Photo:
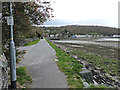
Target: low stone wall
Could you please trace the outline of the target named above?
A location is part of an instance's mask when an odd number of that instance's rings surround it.
[[[7,88],[8,88],[8,74],[7,65],[7,61],[4,55],[0,55],[0,90]]]

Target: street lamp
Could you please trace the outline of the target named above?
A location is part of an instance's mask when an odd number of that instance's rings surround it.
[[[10,15],[11,16],[7,17],[7,24],[10,25],[10,29],[11,31],[10,36],[11,34],[10,39],[9,51],[10,63],[10,72],[11,84],[11,88],[14,88],[15,90],[16,86],[16,59],[15,46],[13,39],[13,28],[14,22],[12,14],[12,2],[10,2]]]

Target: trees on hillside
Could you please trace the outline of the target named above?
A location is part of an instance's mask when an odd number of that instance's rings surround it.
[[[50,29],[55,30],[51,32],[58,32],[56,33],[65,35],[65,32],[68,32],[69,33],[68,36],[72,35],[73,33],[73,35],[77,34],[86,35],[84,34],[97,35],[105,35],[103,36],[110,35],[108,36],[112,35],[116,35],[119,34],[119,29],[117,28],[108,27],[100,26],[90,26],[76,25],[68,25],[68,26],[54,27],[46,27],[46,29],[52,30]]]

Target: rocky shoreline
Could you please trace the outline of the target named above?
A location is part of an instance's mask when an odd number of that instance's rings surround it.
[[[70,55],[70,51],[67,47],[54,43],[57,47],[58,45],[58,48],[62,48],[61,49],[72,57],[79,61],[85,68],[91,71],[93,76],[93,80],[94,84],[98,84],[97,85],[101,84],[109,86],[112,86],[118,89],[120,89],[120,84],[119,80],[116,79],[120,77],[115,77],[105,73],[106,72],[102,72],[102,69],[94,66],[92,63],[88,63],[83,59],[78,59],[78,57],[74,55],[75,56]]]

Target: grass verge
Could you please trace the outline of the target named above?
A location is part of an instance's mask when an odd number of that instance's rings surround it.
[[[79,75],[80,70],[81,72],[83,67],[80,63],[80,62],[75,59],[67,54],[68,53],[63,52],[62,50],[52,43],[46,39],[46,40],[50,45],[56,52],[56,54],[58,61],[56,61],[59,68],[62,72],[64,72],[65,75],[67,75],[67,78],[66,76],[69,88],[84,88],[85,86],[82,81],[81,79],[83,78]],[[106,88],[110,88],[110,87],[103,85],[96,86],[92,84],[89,84],[91,85],[87,88],[101,88],[105,89]]]
[[[27,46],[34,45],[38,43],[40,40],[40,39],[36,40],[33,40],[33,41],[26,44],[24,45]]]
[[[21,88],[25,88],[23,87],[27,88],[25,87],[30,87],[30,86],[32,83],[32,78],[29,74],[27,70],[27,67],[25,66],[21,67],[16,68],[17,79],[17,83],[18,85],[17,86]]]
[[[64,72],[65,75],[67,75],[67,79],[69,87],[70,88],[83,88],[84,86],[82,80],[80,79],[81,77],[77,74],[82,70],[80,69],[84,67],[79,63],[81,62],[79,62],[75,59],[71,57],[66,53],[64,52],[59,48],[55,45],[50,42],[51,41],[46,40],[50,45],[51,47],[55,49],[57,58],[59,61],[57,61],[57,64],[59,68],[62,72]]]

